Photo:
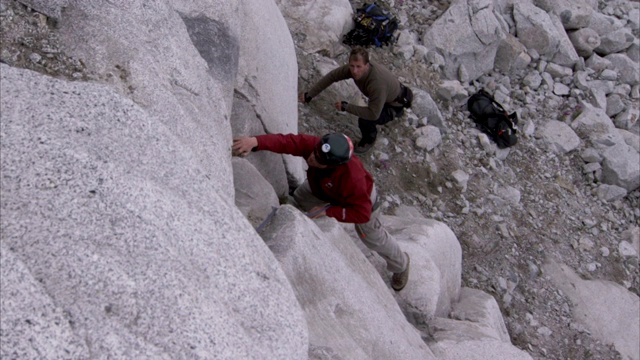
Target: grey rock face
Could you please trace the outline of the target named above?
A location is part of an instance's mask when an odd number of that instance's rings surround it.
[[[575,50],[580,46],[563,35],[569,27],[603,37],[624,28],[637,37],[636,2],[610,1],[599,11],[598,1],[530,1],[545,9],[559,36],[556,51],[543,54],[521,43],[512,11],[514,0],[463,0],[441,38],[468,52],[453,56],[436,47],[416,45],[417,29],[427,31],[449,2],[389,1],[402,21],[399,40],[395,47],[370,50],[374,58],[388,65],[415,89],[431,91],[416,99],[407,119],[383,127],[377,147],[367,160],[389,205],[415,204],[411,219],[384,219],[413,255],[412,283],[400,294],[388,290],[388,274],[375,254],[361,248],[364,258],[348,243],[358,239],[330,221],[302,226],[304,237],[313,232],[314,242],[299,244],[300,235],[279,239],[274,252],[289,260],[285,280],[276,261],[250,227],[260,221],[281,196],[304,177],[302,162],[286,156],[257,153],[229,160],[231,136],[298,131],[298,124],[315,133],[331,128],[357,132],[354,122],[333,114],[331,102],[297,107],[295,85],[309,80],[311,71],[333,69],[349,50],[337,41],[352,12],[348,0],[305,1],[277,0],[287,24],[272,1],[195,0],[187,2],[73,1],[58,22],[69,51],[89,66],[89,78],[115,90],[88,102],[75,98],[94,91],[84,87],[61,100],[133,121],[111,128],[110,115],[101,117],[110,127],[96,132],[95,121],[80,121],[73,111],[59,118],[56,107],[32,112],[40,103],[33,101],[19,115],[39,113],[46,131],[52,123],[105,137],[93,144],[69,128],[68,140],[56,130],[23,143],[60,148],[31,162],[35,169],[9,159],[8,197],[2,192],[2,214],[16,212],[2,226],[2,329],[16,329],[2,338],[1,347],[47,357],[89,358],[86,345],[100,343],[100,356],[130,358],[252,358],[399,358],[398,353],[378,346],[401,344],[400,357],[455,359],[531,359],[529,355],[509,344],[503,321],[531,354],[541,358],[579,349],[575,342],[564,344],[557,337],[592,340],[591,332],[566,327],[572,308],[556,291],[513,292],[517,282],[494,275],[527,257],[528,277],[539,277],[538,259],[529,231],[577,243],[580,255],[570,263],[599,277],[610,275],[613,260],[628,272],[617,278],[624,286],[637,288],[638,277],[633,273],[638,241],[620,241],[618,230],[640,217],[640,210],[629,206],[637,203],[638,193],[607,182],[634,182],[633,151],[639,152],[637,109],[640,85],[620,83],[637,77],[638,39],[608,61],[595,52],[585,61]],[[517,147],[497,150],[494,143],[476,130],[461,109],[467,95],[484,86],[502,103],[522,114]],[[515,303],[532,314],[508,311],[501,320],[494,298],[484,293],[467,296],[460,286],[458,241],[444,223],[419,226],[420,212],[444,221],[474,245],[468,255],[478,266],[468,270],[468,283],[503,295],[500,305],[510,311]],[[585,100],[596,104],[572,122],[579,137],[560,142],[552,153],[542,144],[549,121],[568,125]],[[428,153],[411,142],[416,127],[435,124],[444,135],[428,145]],[[607,14],[584,27],[584,13],[573,8],[576,3]],[[322,94],[329,100],[342,91],[350,102],[354,83],[344,82]],[[47,54],[33,51],[24,55],[28,65],[47,63]],[[445,70],[458,81],[437,84],[430,70]],[[211,348],[211,333],[223,341],[232,337],[230,348]],[[635,319],[632,305],[607,318]],[[604,339],[588,349],[599,355],[611,352]],[[576,165],[565,149],[581,150],[592,147],[580,154],[585,163]],[[370,298],[347,298],[354,283]],[[0,0],[2,22],[12,16],[6,0]],[[394,177],[403,179],[413,192],[394,189]],[[3,141],[6,118],[18,119],[2,104]],[[305,218],[290,217],[281,226],[287,230]],[[314,267],[314,274],[299,273],[297,265]],[[213,313],[222,315],[230,324],[215,323]],[[36,265],[31,253],[43,254],[43,264]],[[593,323],[596,329],[607,328],[613,322]],[[72,272],[71,285],[58,280]],[[302,317],[300,307],[318,310]],[[367,332],[386,326],[385,335]],[[427,352],[418,337],[429,338]],[[385,313],[366,313],[380,305]],[[436,334],[427,330],[426,323],[438,327]],[[4,226],[20,217],[20,226]],[[16,300],[6,301],[6,288]],[[8,126],[14,135],[18,120]],[[548,244],[547,253],[561,251]],[[50,238],[63,242],[49,247]],[[40,134],[34,125],[24,130]],[[80,219],[80,231],[70,222]],[[634,333],[624,338],[634,345]],[[594,240],[581,237],[588,230]],[[33,318],[30,308],[43,315]],[[534,285],[549,281],[541,276]]]
[[[415,319],[428,319],[434,316],[443,317],[449,314],[452,306],[459,297],[461,285],[460,278],[462,249],[459,242],[448,226],[441,222],[435,220],[422,218],[402,218],[395,216],[383,216],[383,224],[396,238],[403,249],[412,255],[411,283],[398,295],[399,301],[404,313]],[[383,262],[376,262],[376,268],[382,277],[388,275]],[[425,293],[431,295],[425,297]]]
[[[31,358],[60,359],[64,358],[83,359],[90,359],[90,351],[82,336],[74,332],[73,325],[65,314],[65,310],[56,304],[39,281],[32,274],[29,269],[19,258],[14,251],[4,245],[4,241],[0,246],[0,286],[3,291],[3,297],[0,308],[3,315],[0,319],[0,325],[4,331],[0,339],[0,355],[4,358]]]
[[[40,296],[40,308],[52,303],[63,309],[66,321],[73,324],[73,332],[92,345],[92,356],[122,358],[140,357],[205,358],[223,355],[227,357],[285,357],[306,351],[306,332],[301,312],[289,284],[265,245],[248,227],[248,223],[227,196],[219,193],[188,144],[184,144],[160,120],[102,85],[63,81],[0,64],[2,121],[2,242],[38,280],[50,300]],[[36,351],[54,354],[53,344],[74,351],[82,351],[63,330],[53,343],[45,339],[47,331],[40,333]],[[16,348],[27,347],[28,338],[21,338],[21,328],[3,330],[3,338],[16,344]],[[246,327],[260,328],[260,332],[247,332]]]
[[[585,61],[585,65],[589,68],[595,71],[601,71],[606,69],[611,66],[611,62],[601,57],[595,53],[594,53]]]
[[[19,2],[36,10],[50,17],[59,20],[62,11],[68,4],[70,0],[19,0]]]
[[[269,215],[274,207],[279,207],[279,200],[270,183],[264,179],[256,169],[247,160],[239,158],[233,158],[235,201],[236,205],[247,219],[251,222],[254,227],[258,227]]]
[[[626,54],[629,58],[635,62],[640,62],[640,40],[636,39],[626,50]]]
[[[458,302],[454,303],[451,314],[451,318],[458,320],[477,323],[485,327],[487,336],[492,337],[503,342],[510,343],[510,339],[499,308],[495,298],[481,291],[469,288],[462,288],[460,294],[460,298]]]
[[[493,7],[490,2],[485,0],[474,2],[471,9],[467,6],[467,2],[462,0],[455,0],[444,14],[431,26],[427,28],[422,39],[423,45],[430,49],[434,49],[445,58],[444,73],[448,79],[459,79],[463,81],[467,81],[475,79],[485,72],[493,68],[495,56],[499,42],[508,33],[493,11]],[[468,79],[461,79],[459,75],[462,66]]]
[[[247,156],[246,160],[253,164],[262,176],[270,183],[278,198],[283,198],[288,194],[289,186],[286,174],[284,160],[282,155],[266,152],[252,152]],[[234,137],[243,136],[255,136],[265,134],[264,126],[260,120],[254,106],[243,96],[236,93],[234,97],[231,119],[232,132]]]
[[[190,38],[200,55],[207,63],[210,72],[212,76],[217,74],[225,83],[235,79],[237,68],[239,52],[239,45],[237,40],[229,31],[225,24],[213,19],[204,16],[192,17],[181,15]]]
[[[233,68],[237,69],[240,49],[237,25],[233,24],[231,19],[239,12],[238,6],[221,2],[215,7],[181,3],[158,2],[156,7],[150,8],[137,1],[128,2],[117,5],[111,2],[85,1],[71,3],[65,9],[65,15],[59,22],[59,35],[63,46],[69,54],[87,64],[87,69],[97,81],[108,85],[143,107],[150,115],[155,116],[184,143],[188,145],[200,160],[203,171],[209,174],[231,174],[231,164],[229,158],[219,156],[228,152],[231,140],[212,141],[216,134],[229,133],[229,123],[223,120],[229,113],[233,97],[220,95],[233,89],[235,78]],[[219,182],[219,193],[232,198],[232,178]],[[192,16],[191,6],[202,10],[198,16]],[[219,36],[215,43],[208,40],[207,36]],[[218,98],[223,101],[210,101]]]
[[[299,302],[304,309],[309,333],[310,350],[318,357],[319,346],[330,347],[321,352],[334,353],[345,359],[363,359],[372,358],[391,359],[399,357],[405,359],[436,359],[420,337],[418,331],[408,323],[386,285],[371,264],[341,225],[331,218],[318,219],[315,223],[298,210],[290,206],[280,207],[273,220],[264,230],[263,237],[292,284]]]
[[[630,359],[638,359],[637,339],[639,330],[636,325],[640,319],[640,308],[638,296],[619,285],[609,281],[595,280],[583,280],[571,269],[565,265],[560,265],[554,262],[545,264],[545,272],[549,274],[552,280],[572,301],[575,305],[575,310],[579,315],[575,318],[598,338],[612,343],[620,353]],[[602,320],[602,314],[608,314],[606,322]],[[624,309],[633,309],[630,313]]]
[[[623,129],[617,129],[617,130],[621,137],[624,139],[625,143],[633,148],[637,151],[640,152],[640,137],[639,135]]]
[[[541,75],[537,72],[531,72],[526,76],[524,77],[523,82],[524,85],[529,87],[534,90],[538,89],[542,83],[542,79]]]
[[[549,63],[545,68],[545,72],[549,73],[554,79],[566,77],[571,76],[573,73],[572,69],[568,67],[559,65],[554,63]]]

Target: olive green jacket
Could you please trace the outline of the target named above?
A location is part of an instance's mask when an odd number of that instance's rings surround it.
[[[385,103],[395,106],[403,106],[393,101],[400,95],[401,90],[399,81],[387,68],[373,61],[370,61],[370,68],[368,73],[359,80],[354,80],[354,82],[359,89],[368,99],[368,106],[364,107],[351,104],[347,104],[346,111],[361,118],[368,120],[376,120],[379,118]],[[308,96],[315,97],[332,84],[336,82],[352,78],[348,64],[331,71],[316,83],[307,93]]]

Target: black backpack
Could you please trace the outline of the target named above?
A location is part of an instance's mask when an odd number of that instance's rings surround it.
[[[348,32],[343,38],[343,43],[350,46],[365,46],[374,45],[379,48],[384,44],[389,44],[394,42],[394,33],[398,28],[399,22],[394,16],[374,2],[370,4],[366,3],[361,7],[356,10],[353,19],[355,23],[355,28]]]
[[[470,113],[470,117],[482,131],[488,135],[500,148],[504,148],[514,146],[517,142],[517,126],[518,120],[516,112],[509,114],[504,109],[502,105],[495,101],[493,97],[483,89],[470,97],[467,102],[467,108]]]

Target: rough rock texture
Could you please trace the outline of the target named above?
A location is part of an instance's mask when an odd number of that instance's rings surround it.
[[[18,351],[20,357],[59,358],[62,350],[75,357],[184,358],[229,357],[339,359],[347,353],[367,357],[371,350],[312,343],[312,336],[333,339],[331,331],[309,326],[297,294],[305,293],[282,267],[252,229],[275,201],[303,179],[303,160],[258,153],[232,161],[228,155],[232,135],[300,131],[318,134],[339,130],[359,139],[355,117],[335,113],[335,98],[363,102],[351,81],[334,86],[307,106],[296,106],[296,93],[345,60],[349,49],[332,39],[351,25],[346,1],[318,1],[310,5],[292,1],[258,1],[125,2],[0,0],[0,60],[11,67],[32,69],[45,79],[60,78],[66,90],[31,94],[32,80],[21,86],[19,101],[2,78],[2,231],[1,352]],[[637,358],[637,336],[607,319],[637,319],[638,270],[640,201],[635,164],[640,146],[638,121],[638,18],[640,3],[633,1],[433,1],[384,1],[400,19],[397,45],[371,49],[372,58],[388,66],[403,82],[422,94],[404,117],[382,127],[374,150],[362,159],[375,178],[385,214],[395,214],[413,225],[426,221],[435,224],[420,241],[402,241],[420,264],[405,292],[393,294],[387,284],[389,274],[380,270],[381,260],[364,248],[364,260],[347,242],[334,242],[345,234],[327,218],[313,223],[297,215],[289,218],[308,224],[314,235],[323,246],[331,260],[354,254],[348,261],[322,265],[347,272],[318,271],[320,279],[350,279],[356,266],[372,286],[364,292],[388,291],[394,298],[391,326],[412,337],[407,353],[425,355],[423,344],[415,341],[416,331],[436,358],[610,359]],[[500,149],[474,127],[463,107],[468,96],[483,87],[509,110],[519,113],[519,142],[514,148]],[[585,311],[550,275],[544,264],[553,257],[578,275],[573,284],[616,284],[593,292],[591,303],[609,303],[608,291],[632,300],[629,305]],[[532,33],[554,32],[558,48],[543,54],[535,48],[535,41],[519,31],[513,4],[538,6],[518,18],[535,18],[541,7],[550,6],[548,29],[533,26]],[[588,27],[607,45],[589,56],[570,40],[568,27],[582,26],[585,13],[575,5],[593,8]],[[579,137],[579,145],[566,153],[553,151],[540,131],[551,121],[567,124]],[[355,313],[336,320],[340,306],[318,311],[318,323],[340,324],[354,332],[363,331],[346,319],[383,316]],[[438,46],[424,41],[425,34],[439,26],[442,30]],[[259,199],[254,209],[242,192],[247,185]],[[578,317],[588,314],[590,327],[606,331],[591,331]],[[348,241],[360,243],[347,225]],[[605,182],[624,180],[630,189]],[[304,45],[321,44],[317,51],[304,49]],[[426,132],[429,141],[416,141]]]
[[[344,51],[340,45],[342,36],[353,27],[351,19],[353,15],[352,7],[348,0],[331,0],[310,2],[302,0],[276,0],[277,5],[281,9],[293,37],[299,49],[307,53],[323,52],[333,56]],[[313,18],[312,22],[306,21]]]
[[[14,279],[2,291],[4,312],[1,350],[4,358],[17,351],[18,357],[37,352],[54,357],[60,343],[83,356],[78,339],[90,350],[91,357],[139,357],[208,358],[221,355],[225,357],[283,357],[306,351],[307,333],[301,313],[290,286],[268,249],[256,235],[228,196],[219,194],[214,183],[209,181],[191,147],[181,142],[160,120],[106,86],[81,82],[68,82],[0,64],[2,120],[0,130],[2,138],[2,244],[8,258],[23,265],[39,285],[38,297],[30,301],[35,308],[41,307],[64,316],[60,332],[50,339],[50,332],[33,329],[26,338],[23,323],[31,321],[33,311],[12,299]],[[2,263],[3,271],[16,276],[25,273],[5,269],[11,261]],[[246,330],[260,327],[259,334]]]
[[[0,319],[0,327],[4,330],[0,346],[4,349],[3,356],[14,356],[24,358],[57,358],[90,359],[89,348],[80,335],[74,332],[72,325],[68,320],[63,308],[56,305],[43,286],[24,263],[20,261],[14,252],[5,247],[4,242],[0,246],[0,287],[3,293],[0,303],[0,310],[3,315]]]
[[[640,358],[638,354],[638,339],[640,335],[640,330],[637,325],[640,321],[640,298],[623,287],[610,281],[594,280],[583,280],[572,270],[566,266],[561,266],[552,261],[545,265],[545,269],[553,281],[572,301],[575,305],[575,318],[597,336],[606,339],[614,344],[624,358],[635,360]],[[601,294],[594,298],[593,294]]]
[[[432,49],[444,57],[444,72],[448,78],[466,81],[475,79],[485,72],[493,68],[496,52],[501,39],[505,37],[507,32],[503,23],[494,11],[491,1],[486,0],[474,2],[472,7],[468,6],[466,0],[453,1],[447,10],[435,23],[424,30],[422,42],[427,48]]]
[[[288,206],[281,207],[262,235],[265,241],[278,260],[296,292],[297,298],[305,312],[309,331],[309,341],[312,346],[328,347],[345,359],[392,359],[396,358],[411,359],[436,359],[422,340],[418,331],[407,322],[391,293],[391,289],[384,283],[373,267],[342,227],[333,219],[324,219],[316,225],[298,210]],[[411,286],[420,286],[416,281]]]
[[[435,141],[423,141],[431,120],[424,116],[428,97],[416,96],[413,108],[401,119],[381,127],[376,147],[362,159],[373,173],[384,200],[383,207],[388,214],[411,205],[421,216],[445,222],[460,240],[463,252],[462,286],[482,289],[496,297],[512,342],[537,359],[597,358],[620,359],[611,341],[590,334],[572,318],[572,302],[540,271],[548,256],[558,256],[584,279],[610,279],[637,295],[639,276],[637,259],[622,244],[624,232],[638,223],[640,192],[603,182],[604,151],[624,143],[637,152],[640,147],[637,122],[628,130],[623,123],[631,119],[615,121],[605,111],[616,112],[623,107],[637,110],[640,88],[631,83],[638,62],[626,67],[627,59],[635,61],[633,50],[603,56],[593,53],[587,58],[579,56],[564,22],[575,4],[593,9],[587,31],[600,37],[624,27],[629,28],[637,39],[638,34],[631,16],[640,5],[632,1],[545,2],[558,10],[557,14],[541,14],[549,18],[549,27],[532,26],[528,33],[519,33],[514,11],[520,5],[521,18],[534,19],[543,10],[529,2],[501,0],[490,4],[512,38],[504,52],[510,59],[495,59],[493,68],[474,79],[467,70],[483,62],[472,57],[458,63],[451,61],[463,46],[456,42],[456,34],[471,26],[454,27],[470,22],[469,18],[488,3],[480,1],[426,3],[410,1],[385,1],[401,20],[401,45],[369,49],[373,59],[384,63],[417,93],[426,92],[434,101],[442,119],[440,144],[432,147]],[[481,88],[488,90],[509,112],[517,111],[519,119],[519,142],[514,148],[497,149],[494,143],[475,128],[465,109],[466,97]],[[332,95],[300,108],[300,131],[314,133],[342,131],[356,139],[360,136],[354,117],[335,115],[331,105],[336,96]],[[530,57],[530,63],[520,70],[512,71],[507,65],[517,63],[516,50],[529,41],[526,37],[537,32],[553,31],[550,41],[556,44],[543,54],[531,45],[519,54]],[[320,77],[318,54],[310,56],[298,51],[301,92]],[[557,144],[571,150],[564,153],[548,146],[549,138],[542,135],[548,123],[560,125],[570,141],[559,140]],[[426,34],[445,23],[444,18],[451,28],[438,31],[452,43],[450,53],[424,39]],[[634,165],[629,156],[617,172],[620,176]],[[347,62],[344,54],[325,58],[340,64]],[[615,55],[617,65],[604,58]],[[477,324],[457,326],[475,330]],[[532,36],[532,45],[544,37]],[[458,6],[467,6],[468,12],[460,11]],[[471,34],[465,41],[476,41]],[[629,74],[622,79],[622,68]],[[439,356],[435,343],[431,349]]]

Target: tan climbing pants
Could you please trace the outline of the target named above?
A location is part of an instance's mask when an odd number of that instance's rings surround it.
[[[367,223],[359,224],[354,224],[356,232],[363,243],[370,249],[376,252],[386,261],[388,270],[394,273],[399,273],[406,269],[408,260],[406,256],[402,251],[394,237],[389,234],[383,226],[380,220],[380,211],[376,205],[377,197],[377,192],[374,184],[371,196],[371,200],[374,207],[370,219]],[[296,189],[293,195],[294,200],[303,211],[307,211],[316,206],[327,204],[313,195],[307,180],[305,182]]]

